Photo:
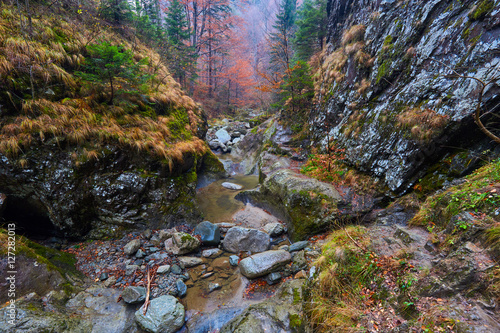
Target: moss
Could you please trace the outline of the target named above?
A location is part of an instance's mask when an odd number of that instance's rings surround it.
[[[388,59],[381,64],[378,70],[376,82],[376,84],[379,84],[381,80],[390,76],[390,69],[392,62],[392,60]]]
[[[295,288],[294,290],[293,288],[293,304],[300,304],[298,303],[302,302],[301,294],[299,290],[297,289],[299,288]]]
[[[289,319],[290,321],[290,328],[298,328],[302,326],[302,318],[297,314],[291,314]]]
[[[468,15],[471,20],[480,20],[486,17],[489,13],[493,9],[495,4],[493,0],[484,0],[475,6],[475,10],[470,13]]]

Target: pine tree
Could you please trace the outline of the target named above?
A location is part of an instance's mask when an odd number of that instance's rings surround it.
[[[305,0],[298,10],[296,23],[297,27],[297,31],[293,42],[295,50],[295,56],[297,60],[308,61],[312,55],[322,49],[327,30],[326,28],[328,20],[327,21],[326,0]]]
[[[284,72],[289,70],[291,61],[293,54],[292,45],[292,41],[295,30],[296,6],[296,0],[282,0],[277,14],[275,23],[273,27],[275,31],[270,35],[271,45],[271,64],[274,70]]]
[[[195,58],[194,49],[188,45],[190,38],[190,33],[184,7],[178,0],[173,0],[170,5],[165,21],[166,21],[166,33],[168,38],[169,46],[168,58],[172,74],[182,85],[186,86],[186,78],[188,75],[193,76],[195,71]]]

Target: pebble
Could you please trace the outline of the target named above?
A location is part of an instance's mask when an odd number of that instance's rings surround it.
[[[222,251],[219,249],[217,248],[213,248],[215,249],[209,249],[202,251],[202,257],[209,258],[214,258],[222,254]]]
[[[181,298],[185,296],[187,292],[187,287],[186,285],[182,279],[177,279],[175,283],[176,283],[177,296],[181,297]]]
[[[138,258],[143,258],[145,255],[144,251],[141,249],[140,249],[136,252],[135,257]]]
[[[139,270],[139,266],[135,265],[127,265],[126,268],[125,275],[130,276],[128,275],[132,275],[138,268]]]
[[[266,280],[269,285],[272,285],[277,283],[281,281],[281,274],[276,272],[274,272],[267,275]]]
[[[108,278],[108,274],[104,272],[100,274],[99,280],[102,281],[107,280]]]
[[[159,251],[160,249],[156,247],[150,247],[149,250],[151,253],[154,253]]]
[[[211,272],[204,274],[200,277],[203,279],[205,279],[211,277],[214,273],[215,272]]]
[[[175,264],[171,266],[171,271],[173,274],[180,275],[182,272],[182,270],[180,266],[176,264]]]
[[[309,245],[309,242],[307,241],[301,241],[291,244],[288,251],[290,252],[297,251],[301,250],[305,248]]]
[[[215,283],[211,282],[208,284],[209,292],[213,292],[215,290],[221,289],[221,285],[219,283]]]
[[[229,258],[229,261],[230,265],[235,266],[237,266],[239,261],[239,257],[235,255],[231,255]]]

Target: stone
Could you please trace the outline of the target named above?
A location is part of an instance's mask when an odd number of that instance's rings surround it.
[[[219,283],[215,283],[211,282],[208,284],[209,292],[212,292],[216,290],[221,289],[221,285]]]
[[[305,249],[309,244],[309,242],[307,241],[301,241],[294,243],[290,245],[288,251],[290,252],[299,251]]]
[[[225,144],[231,140],[231,137],[228,132],[224,129],[219,129],[215,134],[218,140],[223,144]]]
[[[212,249],[203,250],[201,255],[205,258],[214,258],[219,256],[223,253],[222,252],[220,249],[216,248]]]
[[[302,279],[307,277],[307,275],[305,271],[303,270],[301,270],[294,275],[294,279]]]
[[[281,250],[272,250],[264,252],[255,254],[240,261],[239,266],[241,274],[250,279],[266,275],[276,270],[285,265],[291,261],[291,255],[289,252]]]
[[[234,223],[228,222],[222,222],[218,223],[215,223],[220,229],[222,233],[227,233],[227,231],[233,227],[238,226]]]
[[[227,270],[231,269],[231,266],[227,257],[220,257],[218,258],[214,259],[211,265],[213,269],[215,269],[221,271]]]
[[[144,316],[142,307],[136,311],[135,318],[140,327],[146,331],[152,333],[172,333],[176,332],[184,325],[185,313],[184,307],[175,297],[168,295],[152,299],[145,315]]]
[[[149,229],[147,229],[143,231],[143,235],[145,239],[150,239],[152,236],[152,231]]]
[[[182,274],[182,270],[180,266],[176,264],[175,264],[171,266],[171,272],[174,274],[178,275]]]
[[[134,239],[126,244],[124,247],[124,253],[127,255],[132,255],[136,253],[139,248],[140,248],[141,244],[139,239]]]
[[[178,259],[181,264],[182,265],[186,268],[194,267],[203,263],[203,261],[201,258],[195,257],[179,257]]]
[[[276,237],[282,234],[286,231],[286,229],[283,224],[277,222],[273,223],[270,223],[266,224],[262,229],[272,237]]]
[[[135,255],[135,257],[139,259],[144,257],[145,255],[144,251],[141,250],[143,249],[138,249]]]
[[[177,296],[182,298],[183,297],[186,295],[187,291],[187,287],[183,280],[184,279],[177,279],[175,283],[176,284],[176,288]]]
[[[146,292],[146,288],[142,287],[134,286],[129,286],[124,289],[121,294],[122,298],[126,303],[131,304],[135,304],[143,302],[145,300],[147,291]]]
[[[125,275],[129,276],[130,275],[134,274],[135,272],[135,271],[139,269],[139,266],[137,265],[126,265]]]
[[[159,266],[157,270],[157,274],[165,274],[170,272],[171,266],[169,265],[161,265],[163,266]]]
[[[288,245],[283,245],[278,248],[281,250],[289,251],[290,246]]]
[[[208,221],[203,221],[196,226],[194,230],[193,235],[197,235],[201,237],[201,242],[205,245],[218,245],[220,242],[221,236],[220,232],[220,228],[216,225]]]
[[[306,251],[302,250],[298,252],[293,256],[293,261],[291,269],[292,269],[292,273],[296,273],[307,268],[307,261],[305,257],[305,252]]]
[[[249,251],[255,253],[266,251],[270,245],[270,236],[264,232],[254,229],[250,229],[239,227],[234,227],[229,229],[225,237],[223,242],[223,246],[226,251],[234,253],[238,253],[242,251]]]
[[[266,278],[266,280],[269,285],[273,285],[281,281],[282,277],[280,273],[274,272],[272,273],[270,273]]]
[[[203,279],[205,279],[211,277],[214,273],[215,272],[211,272],[204,274],[200,277]]]
[[[225,182],[220,185],[223,186],[225,188],[233,190],[239,190],[243,189],[243,186],[236,184],[228,182]]]
[[[229,258],[229,261],[230,265],[235,266],[237,266],[239,261],[239,257],[235,255],[231,255]]]
[[[167,239],[165,242],[165,246],[166,250],[172,252],[173,254],[180,255],[189,253],[194,251],[198,249],[200,245],[200,241],[191,235],[187,233],[182,232],[178,232],[173,234],[171,239]]]
[[[108,274],[104,272],[100,274],[99,279],[100,281],[104,281],[108,279]]]
[[[171,229],[161,229],[163,230],[159,230],[158,235],[159,240],[162,242],[166,241],[167,239],[171,238],[175,231],[174,231]]]
[[[117,278],[114,276],[112,276],[110,277],[103,282],[105,283],[103,283],[105,287],[110,287],[117,283]]]

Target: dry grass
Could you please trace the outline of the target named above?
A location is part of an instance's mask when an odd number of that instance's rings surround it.
[[[169,73],[158,54],[140,43],[134,45],[98,21],[95,26],[86,26],[72,17],[51,16],[50,12],[33,19],[33,38],[26,38],[20,33],[14,7],[4,5],[0,17],[0,83],[4,90],[5,106],[13,116],[4,118],[0,132],[0,153],[12,158],[21,158],[25,151],[35,144],[41,144],[53,137],[72,146],[87,146],[82,150],[76,149],[73,160],[99,160],[103,146],[110,143],[119,145],[126,149],[148,153],[159,158],[172,169],[176,162],[181,162],[187,154],[204,154],[207,146],[195,135],[201,121],[201,107],[184,93]],[[100,39],[123,45],[127,49],[133,49],[136,62],[147,57],[150,64],[142,69],[153,76],[147,86],[141,87],[141,94],[124,94],[117,97],[115,105],[105,105],[110,92],[109,85],[83,81],[73,75],[80,67],[87,53],[85,45]],[[123,79],[116,83],[126,88],[133,84]],[[35,87],[35,91],[31,92],[31,86]]]
[[[364,25],[354,25],[348,30],[344,31],[342,38],[342,45],[345,46],[351,43],[363,40],[366,28],[366,26]]]
[[[449,121],[449,117],[445,115],[440,115],[428,108],[423,109],[421,108],[408,108],[397,116],[397,120],[400,127],[409,129],[413,138],[419,141],[424,142],[428,141],[440,131]]]

